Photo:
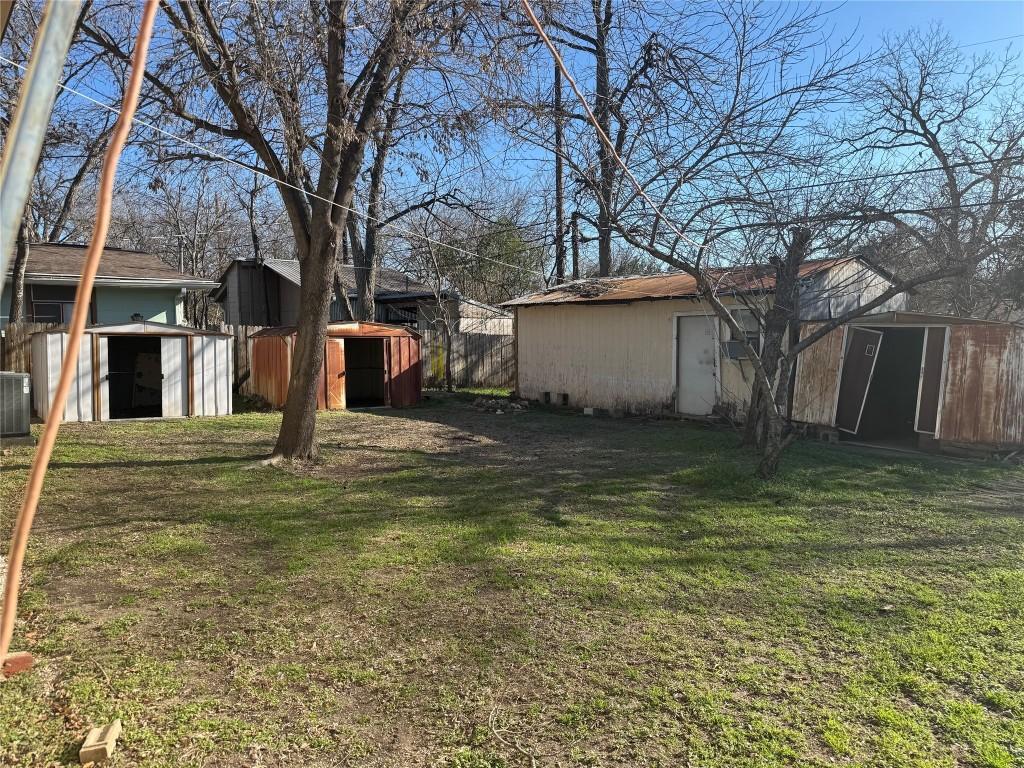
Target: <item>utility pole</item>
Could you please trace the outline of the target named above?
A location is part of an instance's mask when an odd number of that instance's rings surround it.
[[[563,143],[561,70],[556,61],[554,68],[554,95],[553,99],[555,132],[554,137],[555,207],[555,238],[554,242],[555,256],[555,284],[565,283],[566,254],[564,238],[565,230],[563,199]]]

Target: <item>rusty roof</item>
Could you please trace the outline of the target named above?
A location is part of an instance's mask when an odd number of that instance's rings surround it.
[[[647,300],[657,300],[699,297],[695,278],[685,272],[674,271],[650,275],[609,278],[591,278],[572,282],[505,302],[502,306],[514,306],[620,303]],[[770,292],[774,290],[775,280],[773,267],[767,265],[755,267],[717,268],[708,271],[720,294]],[[851,257],[808,260],[801,265],[800,277],[808,277],[855,259]]]
[[[848,321],[849,325],[871,326],[880,324],[885,325],[978,325],[1011,326],[1021,327],[1020,323],[968,317],[908,310],[895,310],[863,315]]]
[[[163,263],[156,255],[139,251],[105,247],[101,258],[96,280],[97,285],[129,285],[139,287],[167,287],[208,288],[216,286],[215,282],[179,272]],[[88,246],[83,244],[29,243],[26,273],[26,281],[32,283],[77,284],[81,276]]]
[[[421,338],[421,334],[414,330],[405,326],[363,321],[351,321],[339,323],[330,323],[327,327],[327,335],[331,337],[382,337],[411,336],[415,338]],[[293,326],[282,326],[265,328],[251,335],[250,338],[273,336],[291,336],[297,333],[297,328]]]

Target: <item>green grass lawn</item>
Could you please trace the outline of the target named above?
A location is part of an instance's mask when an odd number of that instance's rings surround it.
[[[0,686],[0,765],[73,765],[88,726],[120,716],[126,727],[114,766],[782,766],[1023,766],[1024,750],[1024,474],[1018,469],[873,454],[809,443],[794,446],[777,481],[756,481],[734,435],[663,421],[594,418],[541,410],[499,415],[473,410],[469,397],[436,396],[416,410],[329,414],[321,418],[322,464],[286,470],[253,465],[272,446],[280,416],[268,413],[182,421],[70,425],[62,431],[30,549],[15,648],[36,654],[36,668]],[[0,496],[5,540],[32,450],[23,447],[4,459]]]

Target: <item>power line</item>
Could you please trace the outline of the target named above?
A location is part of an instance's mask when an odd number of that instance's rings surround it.
[[[306,196],[339,208],[385,227],[389,227],[396,231],[474,258],[484,259],[509,268],[527,270],[520,265],[514,265],[484,256],[403,228],[381,219],[373,217],[364,212],[341,204],[335,201],[318,195],[301,187],[276,178],[265,172],[218,153],[204,146],[170,132],[147,121],[133,118],[132,122],[200,151],[213,158],[240,168],[248,172],[265,177],[276,185],[283,186],[299,192]],[[117,113],[117,110],[82,92],[64,84],[58,84],[61,89],[78,96],[106,110]],[[24,66],[1,55],[1,60],[24,71]],[[540,277],[544,279],[543,270],[537,270]]]

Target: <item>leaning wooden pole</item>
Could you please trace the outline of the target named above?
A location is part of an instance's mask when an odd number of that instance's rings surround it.
[[[146,0],[133,56],[131,73],[115,128],[102,167],[94,229],[77,291],[67,347],[62,364],[59,381],[30,471],[24,499],[16,521],[9,554],[2,612],[0,616],[0,680],[32,665],[31,655],[25,653],[8,655],[15,622],[22,566],[29,534],[38,506],[45,477],[72,383],[76,373],[80,347],[88,315],[89,302],[110,224],[115,177],[120,156],[130,130],[143,80],[146,58],[159,0]]]

